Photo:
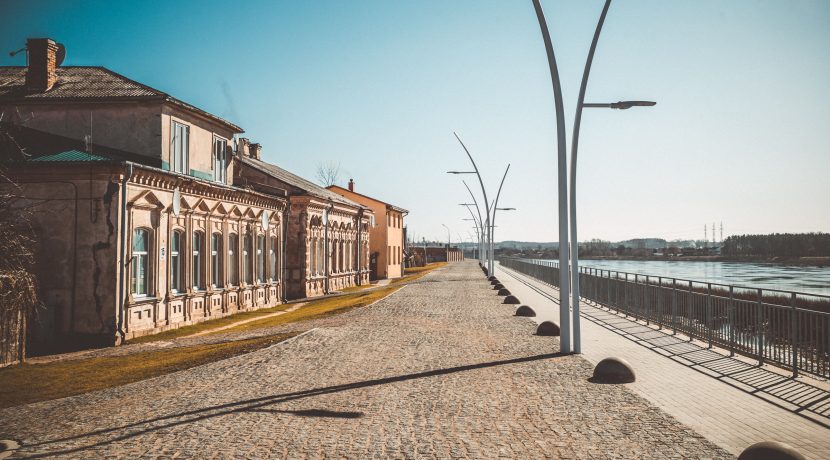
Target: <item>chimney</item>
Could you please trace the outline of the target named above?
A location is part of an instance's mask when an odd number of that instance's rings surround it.
[[[348,190],[352,192],[354,192],[354,183],[353,179],[350,178],[348,184]]]
[[[56,74],[58,45],[52,40],[47,38],[27,38],[28,62],[28,67],[25,79],[26,88],[31,92],[44,92],[50,90],[58,79]]]
[[[250,143],[249,139],[245,138],[239,138],[237,144],[237,154],[241,156],[246,157],[250,156],[249,147]]]
[[[257,143],[251,143],[249,147],[250,153],[250,157],[259,160],[261,159],[261,144]]]

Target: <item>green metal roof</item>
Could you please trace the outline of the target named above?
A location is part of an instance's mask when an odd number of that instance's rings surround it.
[[[40,157],[34,158],[30,161],[41,162],[89,162],[112,161],[110,158],[90,153],[77,150],[70,150],[66,151]]]

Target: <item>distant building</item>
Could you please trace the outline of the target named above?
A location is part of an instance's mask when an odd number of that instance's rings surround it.
[[[398,278],[403,275],[404,257],[404,217],[408,214],[407,210],[372,197],[361,194],[354,191],[354,181],[349,179],[348,189],[335,185],[327,187],[331,191],[371,209],[374,214],[375,221],[370,229],[370,276],[372,280]]]

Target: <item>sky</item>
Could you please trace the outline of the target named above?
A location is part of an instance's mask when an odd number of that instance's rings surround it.
[[[469,161],[452,133],[456,131],[475,156],[491,200],[507,165],[511,164],[498,205],[518,209],[497,216],[496,240],[557,241],[556,130],[553,96],[542,36],[530,0],[463,0],[175,1],[143,2],[7,0],[0,3],[0,65],[25,65],[24,52],[11,59],[7,53],[23,46],[27,37],[49,36],[67,47],[66,65],[102,65],[241,125],[250,139],[263,144],[263,159],[312,179],[319,163],[340,162],[342,186],[352,177],[357,191],[410,210],[407,220],[410,236],[446,241],[448,225],[452,241],[471,238],[473,230],[461,203],[471,201],[460,179],[465,178],[481,202],[480,189],[474,176],[447,175],[447,170],[470,170]],[[611,5],[594,60],[585,101],[654,100],[657,106],[627,110],[585,109],[580,136],[577,194],[580,241],[597,238],[615,241],[637,237],[703,239],[704,226],[723,223],[723,234],[830,231],[830,26],[830,2],[798,0],[617,0]],[[600,0],[543,0],[562,81],[569,140],[585,57],[603,4]]]

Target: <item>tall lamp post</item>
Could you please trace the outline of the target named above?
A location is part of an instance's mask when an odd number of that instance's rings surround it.
[[[581,353],[580,302],[578,247],[577,219],[576,204],[576,178],[579,136],[580,132],[582,113],[583,107],[596,108],[608,108],[625,110],[637,106],[654,106],[656,102],[646,101],[622,101],[614,103],[600,104],[584,103],[586,89],[597,44],[611,1],[606,0],[599,18],[587,57],[583,73],[576,108],[572,135],[570,177],[570,245],[573,318],[573,349],[575,353]]]
[[[547,56],[553,89],[557,131],[558,205],[559,233],[560,309],[560,353],[571,353],[569,291],[568,260],[568,223],[567,184],[567,161],[564,110],[561,85],[551,39],[542,7],[539,0],[532,0],[543,38]]]
[[[508,172],[509,172],[510,164],[508,164],[504,173],[498,189],[496,197],[492,205],[492,209],[491,214],[492,218],[489,237],[490,243],[489,249],[494,258],[495,248],[494,237],[494,233],[496,210],[498,210],[498,203],[501,191],[506,177]],[[491,275],[495,275],[492,272]]]
[[[471,162],[474,168],[474,172],[450,171],[447,173],[456,174],[464,174],[475,173],[479,181],[483,196],[486,214],[485,229],[491,225],[491,221],[489,209],[489,200],[487,199],[486,190],[476,164],[471,154],[463,142],[457,134],[458,133],[453,133],[461,145]],[[492,254],[488,252],[488,275],[493,276],[493,265]],[[486,236],[489,232],[485,232]]]
[[[465,181],[461,180],[463,184],[468,191],[473,201],[473,205],[474,205],[478,214],[478,222],[481,234],[481,237],[479,253],[479,259],[482,259],[484,256],[484,247],[486,243],[485,229],[486,227],[484,224],[486,223],[482,221],[482,216],[476,199],[473,193]],[[485,205],[486,208],[486,202]]]

